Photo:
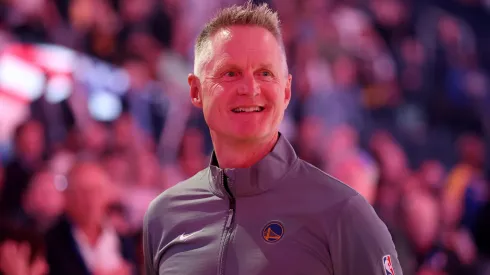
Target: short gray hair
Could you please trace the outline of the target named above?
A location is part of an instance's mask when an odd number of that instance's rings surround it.
[[[258,5],[254,4],[252,0],[249,0],[242,5],[234,5],[230,7],[222,9],[207,23],[197,38],[194,49],[195,62],[194,63],[194,72],[197,76],[202,68],[204,62],[209,56],[203,56],[210,38],[221,29],[237,25],[252,26],[256,26],[261,27],[267,30],[275,37],[279,44],[284,55],[284,61],[286,61],[285,48],[282,38],[281,25],[277,12],[274,11],[265,3]],[[286,68],[287,72],[287,65],[284,64]]]

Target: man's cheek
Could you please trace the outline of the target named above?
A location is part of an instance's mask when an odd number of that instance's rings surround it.
[[[209,96],[214,97],[219,96],[224,90],[228,90],[226,86],[218,82],[213,82],[211,83],[207,83],[204,88],[202,92],[205,96]]]

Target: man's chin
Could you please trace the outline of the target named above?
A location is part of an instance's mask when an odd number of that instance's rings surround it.
[[[274,135],[278,131],[271,131],[273,126],[260,125],[254,124],[256,125],[249,124],[247,123],[243,124],[235,123],[224,129],[213,129],[211,126],[211,134],[212,138],[222,139],[226,139],[226,140],[244,143],[253,142],[259,142],[270,137]]]
[[[236,130],[229,134],[236,140],[242,142],[256,142],[262,140],[273,134],[270,131],[261,129],[236,129]]]

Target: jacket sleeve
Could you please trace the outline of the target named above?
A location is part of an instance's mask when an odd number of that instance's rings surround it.
[[[402,275],[402,271],[391,235],[386,226],[377,215],[369,203],[361,196],[361,195],[357,195],[347,200],[340,212],[337,222],[333,226],[328,237],[329,241],[329,246],[334,274],[351,275]]]
[[[158,275],[158,273],[155,268],[153,258],[154,260],[153,246],[150,229],[149,222],[150,208],[146,213],[144,218],[143,227],[143,247],[144,259],[145,271],[145,275]]]

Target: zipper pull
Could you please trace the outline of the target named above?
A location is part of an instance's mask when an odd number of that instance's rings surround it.
[[[234,211],[233,209],[229,209],[229,214],[228,214],[226,223],[225,227],[226,229],[230,229],[232,223]]]

